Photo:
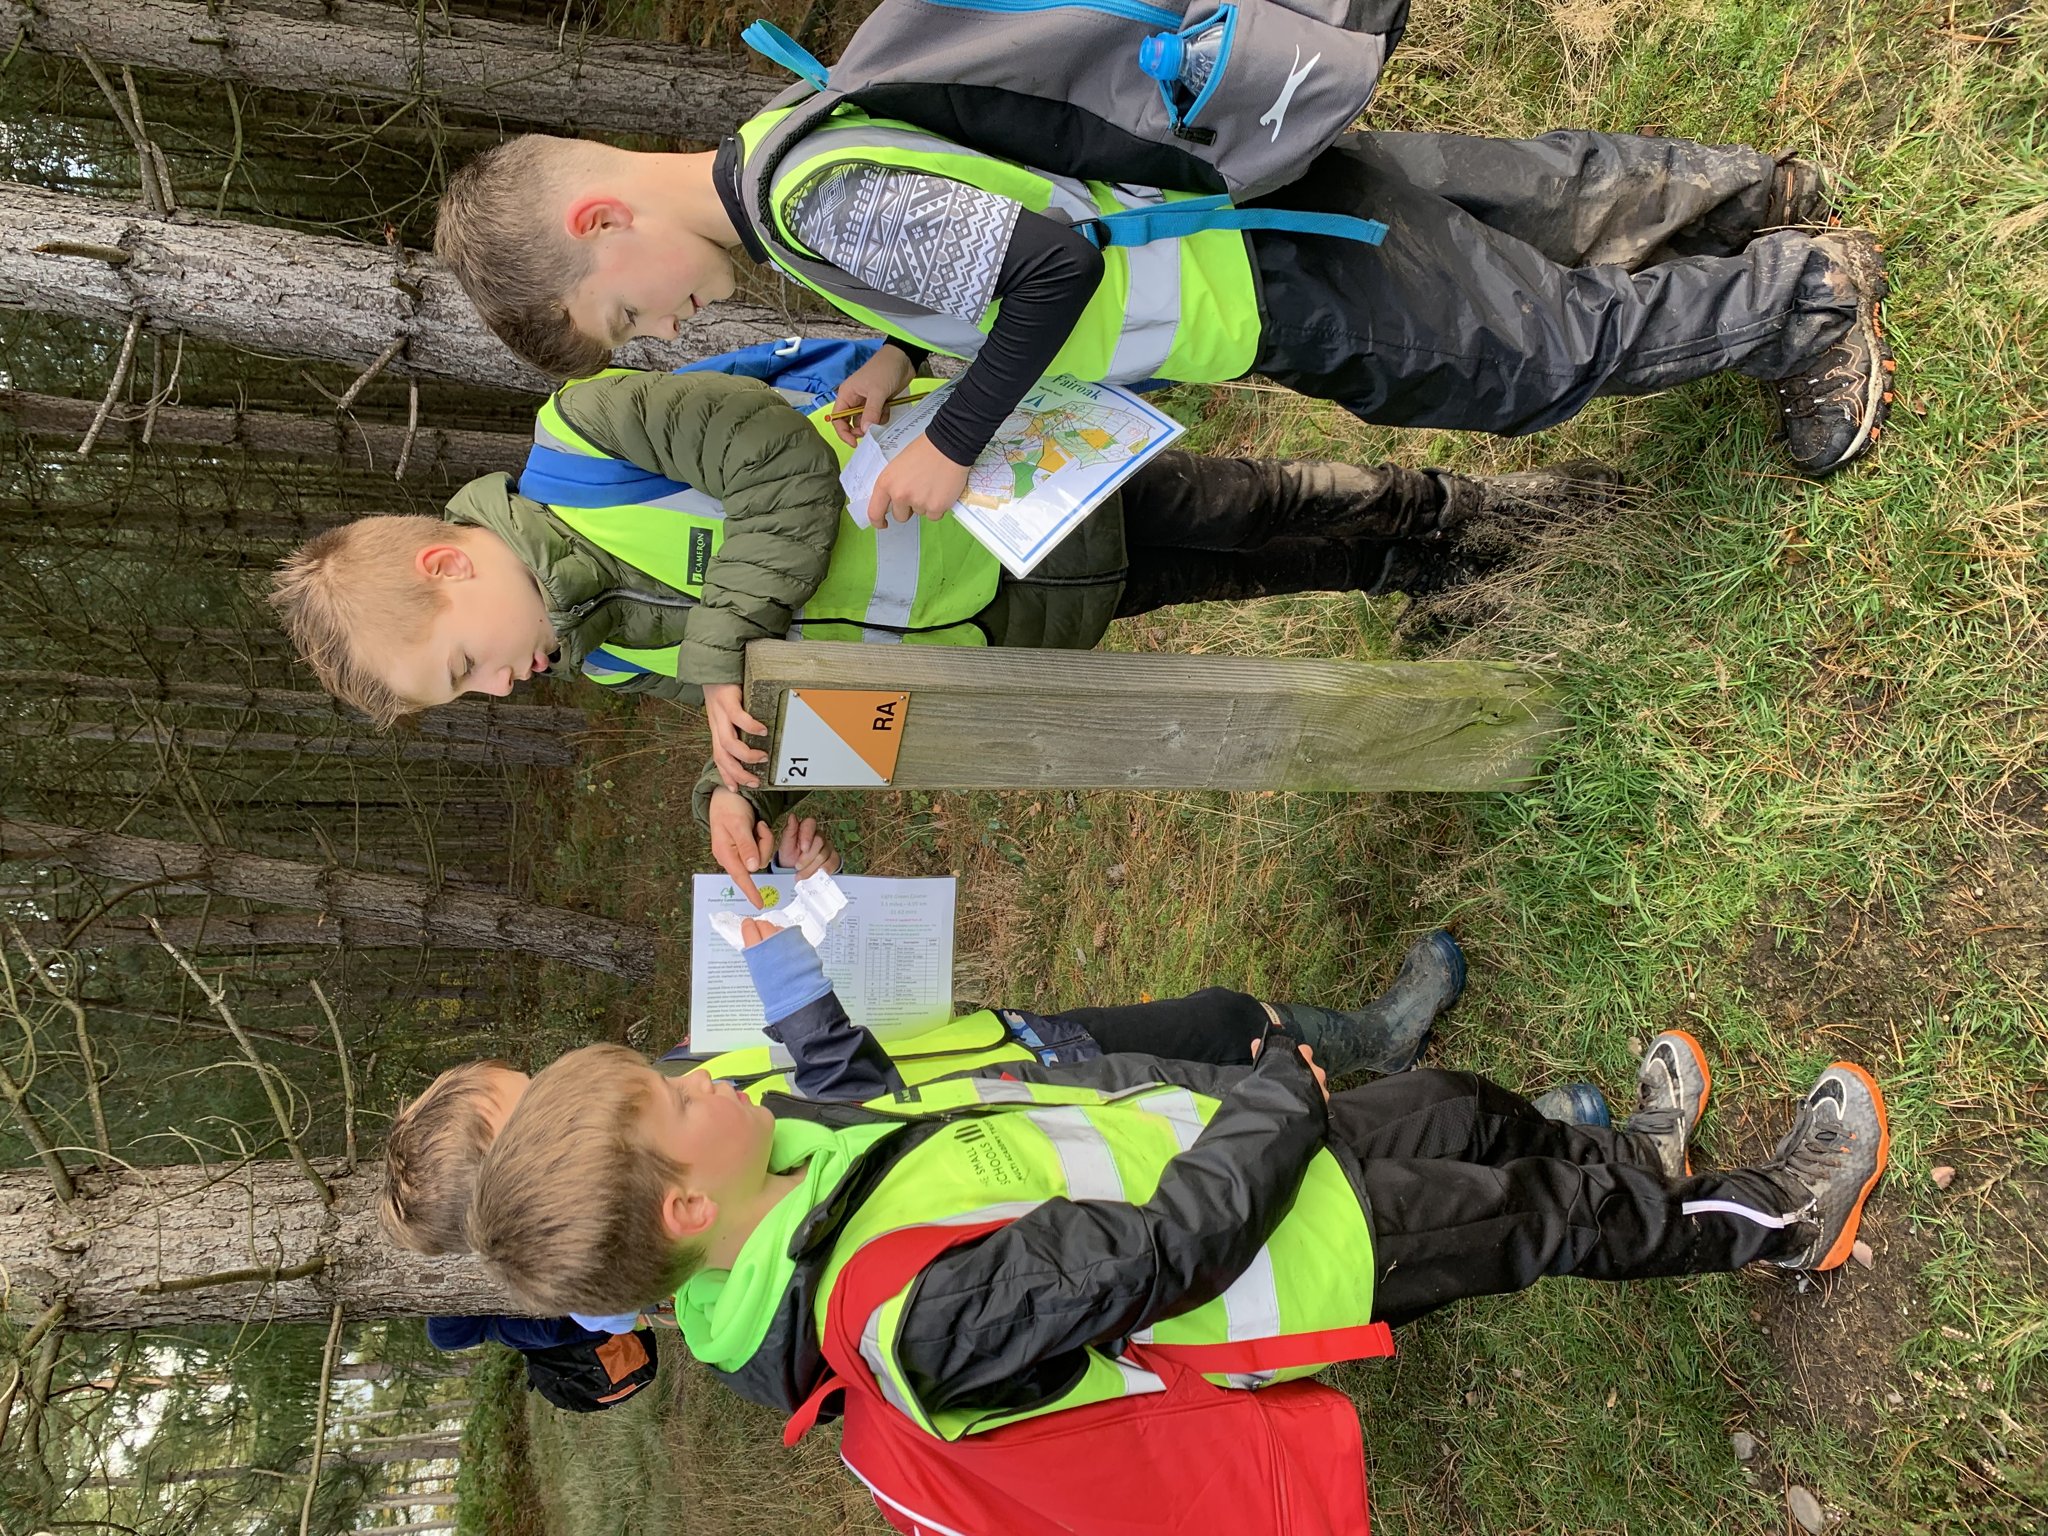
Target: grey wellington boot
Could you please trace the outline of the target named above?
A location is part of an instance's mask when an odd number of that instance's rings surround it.
[[[1437,1016],[1461,996],[1466,977],[1466,962],[1461,948],[1447,930],[1435,930],[1410,945],[1392,987],[1358,1010],[1345,1011],[1292,1002],[1272,1005],[1289,1031],[1312,1047],[1317,1060],[1332,1077],[1362,1071],[1393,1073],[1413,1067]]]

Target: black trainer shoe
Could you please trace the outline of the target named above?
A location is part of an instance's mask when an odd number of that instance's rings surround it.
[[[1807,1191],[1812,1203],[1804,1213],[1815,1228],[1811,1241],[1795,1255],[1771,1261],[1784,1267],[1824,1271],[1842,1265],[1853,1249],[1863,1207],[1888,1160],[1888,1122],[1882,1093],[1871,1075],[1853,1063],[1835,1062],[1824,1072],[1802,1103],[1792,1127],[1764,1168],[1789,1186]]]
[[[1826,187],[1824,173],[1816,164],[1794,157],[1787,157],[1777,163],[1761,232],[1790,227],[1821,229],[1839,227],[1840,218]]]
[[[1869,451],[1879,438],[1893,398],[1894,361],[1882,330],[1881,305],[1888,292],[1888,282],[1877,242],[1867,231],[1830,231],[1814,237],[1845,270],[1859,300],[1856,315],[1847,333],[1793,374],[1772,382],[1789,456],[1801,472],[1815,479],[1826,476]]]
[[[1640,1062],[1638,1107],[1623,1127],[1624,1132],[1652,1141],[1667,1180],[1674,1182],[1691,1174],[1687,1142],[1704,1109],[1711,1086],[1711,1074],[1699,1042],[1685,1030],[1664,1031],[1652,1041]]]
[[[1435,930],[1409,946],[1394,983],[1376,999],[1357,1010],[1345,1011],[1298,1003],[1278,1003],[1273,1006],[1288,1030],[1313,1048],[1318,1062],[1333,1077],[1358,1071],[1393,1073],[1409,1069],[1419,1055],[1437,1016],[1458,1001],[1468,973],[1462,950],[1448,930]]]

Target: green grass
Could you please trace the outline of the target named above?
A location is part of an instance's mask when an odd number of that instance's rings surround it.
[[[1624,1096],[1638,1043],[1674,1024],[1699,1034],[1717,1069],[1702,1154],[1728,1162],[1766,1151],[1809,1075],[1838,1054],[1863,1059],[1883,1080],[1894,1112],[1894,1165],[1867,1222],[1876,1261],[1805,1288],[1775,1272],[1624,1287],[1554,1284],[1522,1298],[1466,1304],[1405,1331],[1400,1359],[1339,1372],[1364,1414],[1382,1532],[1785,1532],[1787,1483],[1815,1489],[1851,1532],[2048,1532],[2048,1032],[2044,618],[2036,599],[2048,536],[2048,30],[2037,11],[1788,0],[1478,2],[1422,9],[1372,111],[1376,125],[1515,134],[1567,123],[1798,148],[1836,170],[1848,213],[1887,240],[1901,401],[1876,459],[1820,487],[1785,475],[1755,386],[1730,377],[1643,400],[1599,402],[1566,428],[1519,442],[1367,429],[1337,411],[1263,389],[1179,390],[1170,399],[1204,451],[1446,463],[1481,472],[1593,453],[1643,487],[1636,506],[1504,585],[1453,653],[1538,659],[1560,673],[1572,727],[1541,786],[1515,798],[1038,794],[822,798],[859,869],[961,875],[959,995],[1053,1009],[1222,984],[1327,1002],[1370,994],[1415,931],[1455,922],[1474,962],[1471,993],[1442,1029],[1433,1059],[1533,1085],[1586,1073]],[[564,887],[674,935],[670,973],[619,1005],[578,1001],[592,1028],[673,1035],[686,973],[683,875],[704,857],[683,805],[702,743],[696,724],[653,708],[613,717],[602,766],[564,819]],[[840,1531],[846,1506],[815,1464],[782,1461],[769,1423],[692,1384],[621,1501],[691,1486],[692,1531]],[[1131,649],[1377,657],[1393,652],[1397,605],[1334,597],[1175,611],[1122,625],[1109,643]],[[1748,1470],[1728,1450],[1736,1428],[1764,1445]],[[585,1479],[566,1448],[542,1476]]]

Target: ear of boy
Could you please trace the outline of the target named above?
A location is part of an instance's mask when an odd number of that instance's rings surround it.
[[[672,1185],[662,1197],[661,1214],[663,1227],[670,1239],[679,1245],[686,1243],[696,1244],[707,1236],[717,1221],[719,1207],[709,1196],[681,1185]]]

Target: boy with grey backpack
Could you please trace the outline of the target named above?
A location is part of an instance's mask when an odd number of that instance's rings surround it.
[[[883,0],[830,71],[762,22],[747,39],[803,77],[713,154],[639,158],[560,140],[514,140],[463,168],[444,198],[437,246],[496,331],[541,368],[577,375],[632,335],[668,335],[731,288],[730,249],[773,264],[893,341],[841,388],[842,436],[858,438],[933,351],[972,360],[925,433],[901,450],[877,482],[868,520],[943,515],[997,427],[1039,377],[1056,372],[1106,382],[1225,381],[1256,372],[1378,423],[1527,434],[1565,421],[1596,395],[1647,393],[1727,369],[1774,381],[1791,460],[1807,474],[1824,475],[1869,450],[1888,412],[1891,364],[1878,317],[1887,282],[1871,236],[1834,228],[1817,171],[1749,149],[1571,130],[1524,141],[1348,131],[1406,21],[1403,0]]]

